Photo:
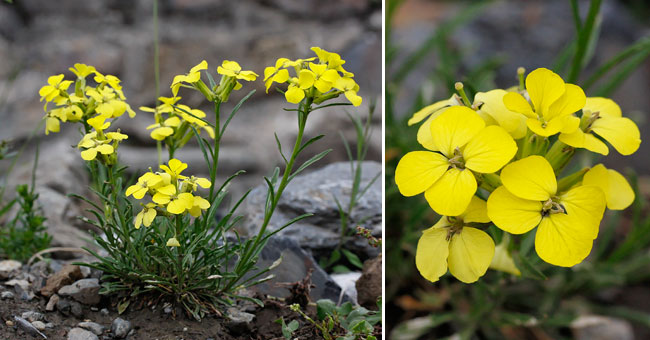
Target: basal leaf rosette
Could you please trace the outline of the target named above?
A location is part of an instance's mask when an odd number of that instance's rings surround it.
[[[444,216],[431,228],[424,230],[418,242],[416,253],[416,266],[423,277],[432,282],[436,281],[449,270],[452,275],[464,283],[471,283],[476,281],[485,274],[493,258],[495,251],[495,244],[491,237],[483,231],[470,226],[476,223],[490,223],[487,213],[486,202],[474,196],[463,213],[455,217]]]
[[[501,179],[503,186],[498,187],[489,197],[487,202],[488,216],[497,227],[511,234],[524,234],[537,227],[535,242],[535,249],[541,259],[556,266],[571,267],[583,261],[590,253],[594,239],[598,236],[599,225],[604,213],[606,202],[605,194],[598,186],[582,184],[558,193],[558,186],[553,169],[546,159],[540,156],[530,156],[507,165],[501,172]]]
[[[584,92],[579,86],[565,83],[559,75],[545,68],[538,68],[530,73],[526,78],[525,83],[526,91],[524,95],[516,92],[510,92],[504,95],[503,102],[508,110],[522,114],[527,117],[526,123],[528,128],[534,133],[543,137],[554,135],[560,132],[572,134],[578,127],[580,120],[572,114],[580,110],[584,107],[586,99]],[[530,101],[525,96],[529,97]]]
[[[440,215],[451,216],[458,216],[466,210],[478,187],[476,175],[493,173],[499,170],[513,158],[517,151],[517,145],[509,134],[499,126],[486,126],[482,118],[472,109],[461,106],[454,106],[446,110],[430,123],[431,144],[423,146],[431,151],[416,151],[407,153],[397,165],[395,180],[399,190],[405,196],[413,196],[424,192],[425,197],[432,209]]]

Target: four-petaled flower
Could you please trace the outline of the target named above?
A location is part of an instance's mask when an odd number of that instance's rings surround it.
[[[138,199],[142,199],[149,190],[153,189],[157,186],[163,182],[163,177],[150,171],[139,177],[138,182],[132,185],[126,190],[125,195],[128,196],[133,195],[134,198]]]
[[[134,222],[134,228],[139,229],[141,225],[146,225],[144,226],[149,227],[157,215],[156,206],[154,203],[147,203],[143,208],[136,216]]]
[[[407,153],[399,162],[396,171],[395,180],[399,190],[405,196],[412,196],[425,192],[425,197],[432,209],[441,215],[456,216],[465,211],[477,189],[477,181],[474,173],[494,173],[510,161],[517,152],[517,145],[509,134],[499,126],[485,126],[483,119],[475,112],[468,107],[456,106],[446,110],[430,123],[430,131],[432,142],[427,151],[416,151]]]
[[[171,87],[172,92],[174,96],[176,96],[180,87],[183,83],[192,84],[198,82],[201,76],[200,70],[207,70],[208,66],[207,61],[203,60],[198,64],[191,68],[189,73],[185,75],[179,75],[175,76],[172,82]]]
[[[583,185],[574,187],[565,192],[557,192],[557,182],[552,168],[546,159],[540,156],[530,156],[505,166],[501,172],[502,186],[498,187],[489,197],[487,202],[488,216],[497,227],[511,234],[523,234],[537,227],[535,239],[535,249],[541,259],[556,266],[571,267],[583,261],[590,253],[594,239],[598,236],[599,224],[605,209],[606,201],[603,192],[597,186]]]
[[[64,76],[63,73],[58,75],[50,76],[47,81],[48,85],[43,86],[39,91],[39,95],[41,96],[40,101],[44,100],[47,102],[53,101],[61,96],[61,92],[65,92],[72,83],[72,81],[67,80],[63,80]]]

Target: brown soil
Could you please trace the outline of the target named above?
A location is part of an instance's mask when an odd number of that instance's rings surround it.
[[[37,339],[14,327],[7,325],[6,321],[13,321],[13,316],[18,316],[27,311],[35,311],[45,314],[46,321],[55,324],[54,329],[46,329],[43,333],[51,340],[67,339],[67,333],[80,322],[86,320],[98,323],[104,326],[106,330],[104,334],[108,334],[112,321],[118,316],[131,322],[136,332],[128,340],[142,339],[151,340],[195,340],[216,339],[230,340],[259,339],[283,339],[280,325],[273,322],[283,316],[287,323],[295,319],[299,321],[301,326],[294,334],[292,338],[303,339],[322,339],[313,326],[307,323],[290,310],[284,303],[272,300],[265,301],[265,306],[253,312],[256,316],[249,330],[228,329],[226,319],[218,317],[209,317],[200,322],[188,318],[183,315],[175,318],[162,312],[161,308],[153,310],[146,308],[139,310],[130,310],[119,316],[114,308],[109,308],[109,315],[103,315],[96,307],[94,312],[90,307],[84,306],[84,320],[70,316],[65,316],[58,312],[45,312],[45,306],[47,301],[43,298],[38,297],[30,302],[20,301],[12,299],[6,300],[0,300],[0,339]],[[313,316],[314,310],[308,311]]]

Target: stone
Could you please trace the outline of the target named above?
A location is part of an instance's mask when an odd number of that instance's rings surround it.
[[[100,310],[100,314],[105,316],[109,315],[109,310],[105,308],[103,308]]]
[[[70,296],[74,299],[84,304],[89,305],[94,305],[99,303],[102,297],[98,294],[101,287],[99,284],[99,280],[94,278],[89,279],[81,279],[70,285],[64,286],[59,289],[58,294],[62,296]]]
[[[47,328],[46,324],[41,321],[34,321],[30,323],[38,330],[41,331],[43,331]]]
[[[85,316],[83,310],[82,305],[78,302],[74,301],[70,301],[70,311],[72,315],[80,319],[81,319]]]
[[[46,305],[46,311],[54,311],[55,308],[60,299],[58,295],[57,294],[53,294],[48,301],[48,302]]]
[[[59,291],[60,288],[64,286],[69,285],[78,280],[83,278],[83,276],[79,266],[69,264],[64,266],[61,270],[57,272],[53,275],[48,278],[45,287],[42,288],[40,292],[42,296],[48,297]]]
[[[17,326],[21,329],[26,333],[31,335],[32,336],[39,336],[43,338],[43,339],[47,339],[47,337],[31,324],[31,323],[24,319],[20,317],[16,316],[14,316],[14,320],[16,321]]]
[[[226,326],[229,330],[235,334],[244,334],[250,332],[251,328],[251,324],[256,316],[250,313],[240,311],[240,310],[234,307],[229,307],[226,312],[226,316],[228,320]]]
[[[571,324],[571,329],[576,340],[607,340],[611,339],[624,340],[635,340],[633,329],[629,322],[617,318],[593,315],[583,315],[574,320]]]
[[[302,220],[281,231],[279,235],[293,238],[303,247],[309,248],[316,252],[328,253],[339,243],[340,229],[340,217],[335,197],[344,208],[349,202],[349,198],[352,187],[352,175],[348,161],[331,164],[307,174],[298,175],[286,188],[268,227],[267,232],[276,230],[297,216],[308,213],[315,215]],[[376,236],[381,236],[382,197],[381,180],[375,180],[366,193],[359,199],[356,207],[349,218],[350,229],[357,225],[367,228]],[[254,188],[246,200],[243,209],[244,219],[239,228],[240,234],[249,236],[257,234],[262,223],[264,215],[264,204],[266,197],[266,185]],[[362,176],[361,187],[366,186],[376,175],[381,173],[381,163],[366,160],[362,165]],[[355,252],[365,253],[367,257],[376,256],[379,250],[369,246],[365,239],[355,238],[352,243],[346,243],[346,247]]]
[[[331,274],[332,280],[336,282],[341,288],[341,297],[334,302],[342,300],[343,296],[346,295],[348,296],[353,304],[357,304],[357,290],[354,284],[361,275],[361,272],[347,272],[345,273],[335,273]]]
[[[88,330],[99,336],[100,335],[104,332],[105,327],[99,324],[94,322],[90,322],[86,321],[87,322],[81,322],[76,326],[87,330]]]
[[[269,274],[275,275],[272,279],[254,286],[250,287],[250,291],[282,298],[290,297],[289,284],[303,280],[311,270],[311,282],[313,286],[310,291],[309,297],[311,301],[316,301],[320,299],[329,299],[337,302],[341,296],[341,289],[318,264],[311,254],[301,248],[299,244],[293,239],[276,235],[270,238],[265,248],[261,251],[257,265],[258,268],[267,268],[271,266],[281,257],[281,263],[271,270]],[[254,271],[247,275],[254,275]],[[348,301],[347,296],[343,300]]]
[[[4,291],[0,293],[0,299],[4,300],[9,299],[13,299],[15,294],[9,291]]]
[[[115,338],[121,339],[126,337],[128,334],[132,329],[132,323],[127,320],[126,320],[119,318],[115,318],[111,325],[111,332]]]
[[[71,312],[71,302],[65,299],[60,299],[56,304],[56,309],[62,314],[66,316],[68,316]]]
[[[365,261],[364,263],[361,277],[356,281],[357,299],[359,304],[364,307],[371,310],[378,310],[377,300],[382,294],[382,259],[381,255],[375,258]]]
[[[36,295],[31,291],[31,286],[27,280],[12,280],[5,283],[7,285],[11,284],[14,288],[15,292],[21,300],[27,301],[31,301]]]
[[[4,261],[0,261],[0,280],[6,280],[14,277],[19,273],[21,266],[22,268],[22,263],[18,261],[12,260],[2,260]]]
[[[44,320],[44,315],[41,313],[33,311],[28,311],[23,313],[22,313],[21,317],[24,319],[28,320],[29,322],[40,321]]]
[[[99,340],[98,336],[93,333],[92,332],[82,328],[72,328],[68,333],[67,339],[70,340]]]

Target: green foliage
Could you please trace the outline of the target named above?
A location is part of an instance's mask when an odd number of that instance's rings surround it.
[[[317,321],[305,314],[297,304],[292,305],[291,309],[298,313],[305,319],[319,330],[324,339],[329,340],[376,340],[379,333],[375,329],[375,325],[379,324],[382,318],[381,307],[381,297],[377,303],[379,309],[377,312],[369,310],[363,307],[354,307],[349,301],[339,306],[337,306],[332,300],[323,299],[316,302]],[[285,333],[285,338],[290,339],[288,338]]]
[[[460,62],[462,54],[446,42],[453,41],[455,29],[482,13],[486,2],[469,2],[456,16],[447,18],[418,49],[409,55],[405,55],[390,35],[392,18],[403,1],[391,0],[387,2],[386,53],[387,70],[386,103],[386,207],[385,224],[399,227],[385,230],[389,242],[385,254],[387,310],[409,309],[405,304],[396,304],[397,297],[406,295],[418,301],[415,311],[419,317],[410,320],[402,319],[399,313],[388,322],[395,339],[416,339],[426,334],[438,338],[455,335],[462,339],[502,339],[508,337],[504,330],[514,327],[534,327],[549,338],[566,338],[566,329],[579,313],[586,311],[628,319],[634,323],[648,327],[650,314],[621,305],[612,306],[612,301],[603,301],[602,291],[635,285],[646,285],[650,280],[650,214],[648,206],[633,177],[631,183],[638,197],[629,211],[609,213],[603,222],[591,256],[583,264],[570,269],[553,267],[544,263],[534,252],[534,232],[515,241],[519,252],[512,253],[513,258],[523,276],[519,277],[491,270],[476,284],[466,285],[445,277],[433,285],[420,277],[414,265],[416,245],[422,229],[434,224],[438,218],[423,199],[405,199],[400,195],[394,182],[396,162],[408,151],[419,149],[415,138],[418,126],[407,126],[409,114],[439,99],[447,98],[454,92],[453,81],[462,80],[471,94],[489,87],[499,63],[486,63],[486,69],[463,69],[461,74]],[[557,57],[553,69],[567,79],[581,85],[590,96],[606,96],[614,92],[650,55],[650,40],[645,36],[600,65],[594,65],[592,73],[583,70],[592,60],[600,32],[600,0],[592,0],[584,18],[580,18],[578,1],[567,2],[567,11],[573,10],[576,30],[575,38]],[[421,62],[435,54],[439,63],[421,87],[435,89],[435,99],[424,90],[417,92],[414,101],[405,107],[396,107],[396,100],[402,84]],[[490,227],[487,231],[498,241],[498,228]]]

